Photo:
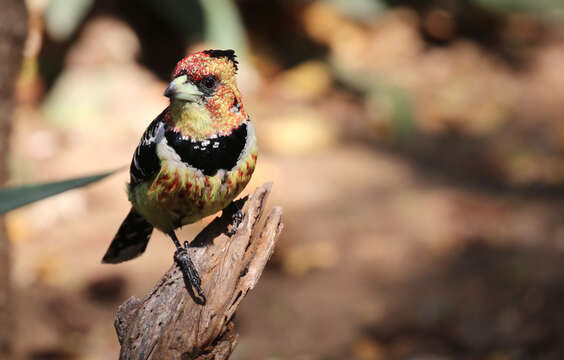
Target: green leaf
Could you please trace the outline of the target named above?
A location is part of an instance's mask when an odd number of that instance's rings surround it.
[[[70,190],[88,185],[94,182],[101,180],[123,168],[119,168],[111,171],[89,176],[54,182],[41,184],[21,186],[5,188],[0,190],[0,215],[33,202]]]
[[[380,96],[387,98],[392,108],[392,127],[394,135],[398,141],[407,141],[416,131],[417,126],[414,118],[412,105],[410,96],[407,91],[406,91],[400,87],[395,87],[392,86],[388,87],[383,87],[380,91]]]
[[[248,53],[248,48],[245,30],[242,19],[237,6],[233,0],[200,0],[199,2],[202,9],[205,21],[205,36],[207,41],[211,43],[213,47],[223,49],[234,49],[240,59],[245,59]]]
[[[47,4],[44,18],[47,33],[57,40],[62,41],[69,39],[76,31],[94,4],[94,0],[50,0]]]
[[[505,13],[517,12],[535,14],[549,20],[558,21],[564,20],[564,2],[561,0],[484,0],[472,0],[478,5],[493,11]]]

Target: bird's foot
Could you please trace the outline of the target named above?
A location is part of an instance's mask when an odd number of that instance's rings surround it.
[[[242,222],[244,217],[242,212],[239,210],[232,215],[232,219],[233,221],[231,227],[225,234],[230,237],[234,235],[237,231],[239,226]]]
[[[198,272],[189,256],[187,249],[188,248],[188,244],[187,240],[184,244],[184,247],[178,247],[174,254],[174,259],[180,268],[181,272],[182,272],[185,284],[194,301],[200,305],[206,305],[206,298],[201,287],[201,279]],[[194,293],[193,289],[196,289],[197,297]]]

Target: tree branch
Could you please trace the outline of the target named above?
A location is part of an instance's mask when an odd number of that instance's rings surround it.
[[[216,359],[227,359],[236,345],[237,337],[231,320],[238,306],[248,291],[255,286],[272,252],[283,226],[281,221],[282,209],[274,206],[264,222],[260,222],[266,199],[271,189],[271,182],[256,189],[250,198],[236,201],[223,211],[222,215],[209,224],[194,240],[189,250],[192,259],[201,276],[203,288],[209,302],[204,306],[197,305],[187,292],[181,272],[174,263],[147,297],[143,300],[132,297],[120,306],[114,322],[121,348],[120,359]],[[235,214],[240,211],[243,219],[236,228]]]

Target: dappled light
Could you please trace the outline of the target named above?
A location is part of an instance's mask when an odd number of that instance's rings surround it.
[[[564,358],[562,305],[564,301],[564,8],[559,0],[530,1],[286,0],[162,1],[162,5],[144,0],[132,7],[127,0],[74,1],[26,1],[30,20],[21,73],[16,83],[7,186],[58,181],[127,167],[144,129],[169,103],[163,95],[175,63],[188,53],[211,48],[234,49],[238,56],[238,83],[246,111],[255,126],[260,151],[254,174],[242,197],[269,180],[273,182],[269,203],[283,206],[284,228],[273,255],[256,287],[242,300],[234,321],[240,337],[231,359],[349,359],[358,360],[415,359],[555,360]],[[123,170],[95,184],[22,207],[6,214],[6,228],[11,246],[15,359],[117,359],[120,347],[112,324],[118,306],[131,296],[144,297],[172,264],[173,244],[156,230],[143,256],[119,265],[99,263],[130,206],[124,188],[130,176]],[[181,240],[191,240],[216,216],[210,216],[177,232]]]

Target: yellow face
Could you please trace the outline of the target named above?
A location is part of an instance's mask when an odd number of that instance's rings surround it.
[[[247,119],[241,100],[241,96],[236,84],[235,77],[237,66],[234,53],[229,50],[208,50],[190,55],[179,62],[173,73],[173,79],[164,94],[171,98],[170,110],[165,120],[171,123],[173,127],[184,135],[199,140],[205,139],[215,135],[227,135]]]

